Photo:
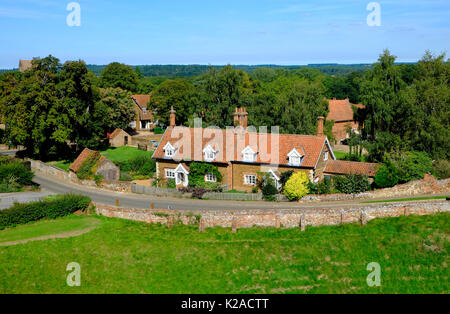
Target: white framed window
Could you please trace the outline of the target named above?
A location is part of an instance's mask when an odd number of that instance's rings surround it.
[[[255,186],[257,182],[257,180],[256,175],[245,175],[244,177],[244,181],[245,185],[250,185]]]
[[[217,178],[214,174],[210,173],[207,173],[205,176],[205,182],[215,182],[213,183],[217,182]]]
[[[299,166],[301,162],[301,157],[297,156],[293,156],[289,157],[289,164],[297,166]]]
[[[173,169],[165,169],[165,177],[169,179],[175,179],[176,177],[175,170]]]
[[[243,160],[245,162],[253,162],[255,161],[256,153],[249,147],[251,146],[247,146],[242,152]]]
[[[294,166],[301,166],[303,158],[303,155],[297,151],[298,150],[294,148],[288,155],[289,163],[289,165]]]
[[[174,147],[169,143],[167,143],[164,148],[165,154],[166,157],[171,158],[175,155],[175,151],[176,151]]]
[[[206,161],[210,162],[215,160],[217,155],[217,151],[214,150],[211,146],[212,145],[208,145],[203,151],[204,155]]]
[[[327,152],[325,152],[324,157],[324,161],[328,161],[329,157],[329,153]]]

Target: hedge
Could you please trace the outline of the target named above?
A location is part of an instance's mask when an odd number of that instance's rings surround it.
[[[27,203],[16,203],[10,208],[6,210],[0,211],[0,231],[8,227],[14,226],[40,220],[45,218],[52,219],[69,215],[77,211],[81,210],[83,211],[87,209],[91,201],[89,197],[78,195],[68,194],[70,195],[61,195],[54,199]]]

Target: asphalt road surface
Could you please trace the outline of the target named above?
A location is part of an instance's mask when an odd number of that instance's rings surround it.
[[[69,193],[80,194],[88,196],[95,202],[107,205],[115,205],[118,198],[120,206],[133,208],[150,209],[153,202],[156,209],[166,209],[183,210],[221,210],[244,209],[290,209],[323,208],[342,208],[361,205],[358,201],[336,202],[332,202],[320,204],[306,204],[279,202],[281,203],[258,201],[219,201],[156,197],[156,196],[114,192],[69,183],[37,173],[33,181],[41,185],[42,192],[56,194],[67,194]]]

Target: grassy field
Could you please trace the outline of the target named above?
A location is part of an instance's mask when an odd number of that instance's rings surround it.
[[[5,230],[0,232],[0,245],[6,242],[17,241],[50,235],[51,235],[85,229],[91,227],[95,223],[99,221],[97,218],[91,217],[81,217],[72,216],[55,220],[43,220],[32,224],[22,225],[11,229]]]
[[[229,229],[215,228],[199,234],[197,227],[177,226],[170,230],[163,226],[99,217],[101,223],[92,231],[78,237],[43,241],[8,247],[0,247],[0,293],[448,293],[450,289],[449,270],[449,254],[450,214],[444,213],[432,216],[413,216],[371,221],[367,226],[351,225],[308,228],[306,232],[295,229],[268,229],[256,228],[239,231],[234,235]],[[81,287],[70,288],[66,285],[67,265],[74,261],[81,265]],[[381,287],[369,287],[365,281],[370,272],[366,268],[371,261],[381,264]],[[60,220],[73,224],[90,218],[70,217]],[[13,238],[14,230],[0,232],[0,236]],[[39,222],[40,226],[54,222]]]
[[[153,152],[148,152],[140,150],[134,147],[122,147],[118,148],[112,148],[99,152],[104,156],[111,160],[113,163],[122,162],[128,160],[136,156],[152,156]],[[66,160],[62,161],[56,161],[48,162],[48,164],[52,165],[61,169],[65,171],[69,171],[70,166],[74,160]]]

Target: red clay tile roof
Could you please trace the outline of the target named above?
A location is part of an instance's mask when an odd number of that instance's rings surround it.
[[[76,173],[77,172],[78,172],[82,165],[85,160],[97,152],[89,149],[87,148],[86,147],[72,164],[69,168],[72,171]]]
[[[335,122],[352,121],[353,121],[354,114],[353,111],[352,106],[356,106],[358,108],[364,108],[365,106],[360,104],[354,105],[352,105],[348,99],[343,100],[339,100],[331,99],[333,100],[328,100],[329,104],[329,111],[330,111],[328,115],[327,120],[334,120]]]
[[[138,107],[139,111],[139,119],[142,120],[153,120],[153,116],[152,112],[148,109],[145,114],[142,108],[147,108],[147,104],[150,102],[151,96],[152,95],[132,95],[132,98]]]
[[[358,162],[338,160],[329,160],[326,167],[324,171],[325,173],[334,174],[363,174],[369,177],[373,177],[376,175],[379,165],[375,163],[370,163]]]
[[[118,136],[118,135],[123,132],[124,133],[129,136],[129,134],[123,130],[119,128],[117,128],[112,134],[111,132],[110,139],[116,138],[114,137]]]
[[[217,158],[213,161],[222,163],[243,161],[242,150],[249,146],[258,153],[255,163],[284,165],[288,165],[289,161],[287,156],[294,147],[302,154],[306,154],[301,167],[315,168],[317,161],[326,142],[326,136],[293,135],[285,134],[280,134],[278,143],[271,134],[251,133],[244,131],[214,129],[210,129],[179,127],[169,127],[166,131],[153,157],[159,159],[165,159],[164,147],[169,143],[177,150],[174,159],[179,160],[205,161],[203,151],[209,144],[215,149],[219,148]],[[272,140],[274,146],[275,154],[272,154]],[[194,138],[195,133],[195,138],[199,138],[199,144]]]

